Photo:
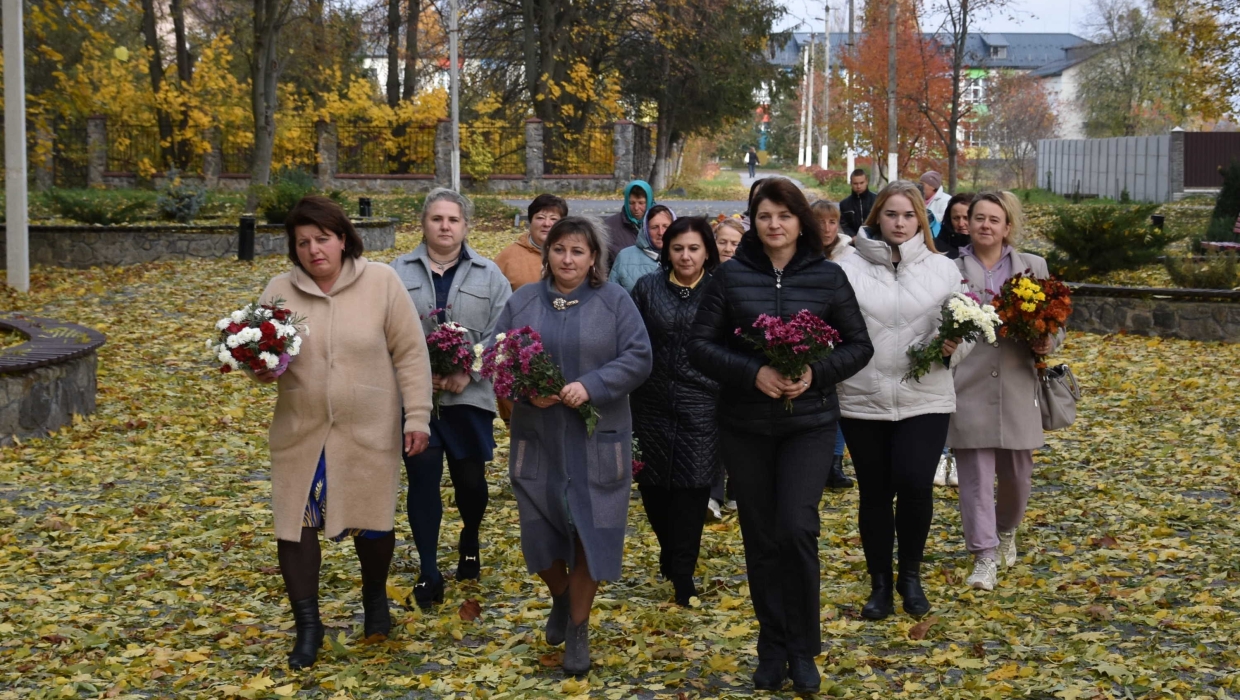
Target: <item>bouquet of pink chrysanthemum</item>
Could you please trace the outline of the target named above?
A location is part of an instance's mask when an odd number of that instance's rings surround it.
[[[207,347],[221,364],[220,371],[225,374],[239,368],[251,374],[266,370],[278,377],[286,370],[291,360],[299,354],[304,335],[309,334],[303,317],[284,307],[284,299],[276,299],[266,304],[249,304],[217,322],[215,326],[218,332],[216,340],[207,340]]]
[[[497,334],[492,347],[481,350],[477,367],[482,377],[492,380],[496,395],[516,401],[522,399],[530,400],[558,395],[567,383],[561,370],[543,346],[540,334],[530,327],[526,327]],[[592,435],[599,420],[598,410],[587,402],[576,409],[585,421],[588,435]]]
[[[432,374],[441,377],[446,377],[462,372],[469,372],[474,362],[473,349],[467,338],[467,332],[464,327],[454,322],[449,321],[442,323],[436,323],[436,328],[426,337]],[[433,395],[433,406],[438,417],[441,391],[436,390]],[[431,317],[436,318],[440,310],[432,310]]]
[[[761,333],[750,335],[740,328],[735,329],[735,334],[745,339],[763,352],[770,366],[789,380],[797,380],[803,375],[809,365],[829,356],[841,339],[839,333],[820,318],[805,308],[787,320],[774,316],[763,314],[751,325]],[[792,412],[792,400],[785,398],[785,408]]]

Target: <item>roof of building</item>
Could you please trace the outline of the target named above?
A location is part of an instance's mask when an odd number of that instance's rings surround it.
[[[966,68],[1037,70],[1068,59],[1068,48],[1092,44],[1089,40],[1070,33],[970,33],[965,41]],[[792,68],[801,64],[801,50],[810,42],[811,34],[807,32],[794,32],[773,37],[768,53],[772,64]],[[847,32],[832,32],[830,36],[833,62],[842,57],[848,38]],[[820,44],[823,39],[821,33],[813,35],[814,44]],[[927,37],[935,36],[928,32]]]

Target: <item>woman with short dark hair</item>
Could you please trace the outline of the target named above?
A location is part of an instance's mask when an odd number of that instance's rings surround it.
[[[568,204],[563,198],[549,193],[544,193],[537,196],[530,204],[527,209],[529,228],[518,239],[503,249],[495,259],[496,264],[510,282],[514,291],[522,285],[541,280],[542,266],[542,247],[551,228],[557,222],[568,215]]]
[[[814,658],[821,652],[819,530],[818,505],[826,483],[838,416],[835,385],[863,367],[874,352],[852,288],[840,267],[826,260],[816,219],[801,189],[785,178],[769,178],[755,191],[751,203],[753,223],[732,260],[718,269],[705,291],[687,343],[693,366],[720,384],[719,419],[723,460],[736,494],[751,595],[760,626],[755,688],[778,691],[790,676],[797,691],[815,691],[821,684]],[[737,333],[751,331],[756,318],[764,314],[786,319],[805,309],[838,331],[842,340],[828,357],[809,366],[802,376],[789,380],[768,364],[764,353]]]
[[[494,327],[500,332],[528,326],[540,333],[544,347],[569,383],[555,396],[516,403],[512,416],[509,472],[520,518],[521,544],[529,573],[536,573],[549,587],[553,601],[545,632],[549,644],[566,643],[562,668],[572,674],[585,674],[591,666],[587,625],[599,581],[617,579],[620,575],[632,477],[631,456],[632,430],[628,396],[650,373],[651,353],[647,332],[626,290],[607,281],[607,239],[597,226],[582,217],[568,217],[558,222],[549,233],[544,248],[544,282],[522,286],[510,298]],[[587,402],[597,410],[600,418],[592,435],[577,409]]]
[[[432,381],[424,333],[403,284],[389,266],[364,259],[362,243],[340,207],[327,198],[311,195],[297,204],[285,220],[293,269],[272,279],[259,299],[266,304],[280,298],[294,314],[304,316],[307,329],[299,356],[278,379],[279,393],[269,437],[273,504],[280,568],[293,610],[297,638],[287,664],[295,670],[314,664],[324,633],[317,600],[321,557],[318,530],[337,541],[351,535],[361,566],[365,638],[386,638],[392,628],[385,585],[395,543],[394,518],[403,429],[404,455],[415,455],[427,448]],[[260,372],[254,378],[265,383],[278,381],[270,372]]]
[[[664,235],[659,270],[640,279],[631,294],[650,337],[654,364],[649,378],[632,395],[634,429],[644,465],[636,475],[645,511],[660,545],[660,571],[673,585],[675,602],[686,607],[697,593],[693,580],[711,487],[720,472],[717,419],[718,385],[691,365],[685,343],[704,289],[720,260],[709,223],[702,217],[686,217],[674,222]]]

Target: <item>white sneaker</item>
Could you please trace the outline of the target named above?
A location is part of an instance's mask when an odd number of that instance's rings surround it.
[[[738,507],[737,503],[734,499],[726,501],[723,505],[723,511],[733,512],[737,511]]]
[[[994,560],[987,557],[975,557],[975,562],[973,571],[966,580],[966,584],[972,588],[978,590],[993,591],[997,583],[997,564]]]
[[[1011,567],[1015,565],[1018,559],[1018,555],[1016,545],[1016,530],[1008,532],[998,532],[999,539],[998,554],[1000,563],[1005,567]]]
[[[711,517],[715,520],[722,520],[723,516],[718,501],[712,498],[708,502],[708,510]]]
[[[959,479],[957,469],[957,464],[954,456],[949,455],[945,458],[949,461],[950,467],[947,477],[947,485],[954,487],[959,487]]]
[[[948,458],[946,454],[940,457],[934,478],[934,485],[939,486],[943,486],[947,485],[948,464]]]

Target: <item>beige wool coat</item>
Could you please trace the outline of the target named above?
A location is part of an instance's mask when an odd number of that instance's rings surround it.
[[[975,342],[973,352],[953,370],[957,410],[950,421],[948,447],[965,449],[1033,450],[1044,446],[1040,409],[1036,402],[1038,395],[1038,379],[1033,353],[1025,342],[1001,337],[994,343],[988,343],[982,338]],[[985,271],[974,257],[963,256],[955,261],[970,291],[984,299]],[[1049,276],[1045,259],[1035,255],[1013,251],[1008,252],[1012,259],[1012,275],[1022,273],[1040,278]],[[1052,351],[1058,346],[1063,334],[1052,341]]]
[[[384,531],[393,530],[402,448],[402,430],[429,433],[432,386],[427,346],[421,324],[403,284],[391,266],[346,257],[340,277],[326,295],[306,272],[298,268],[273,278],[260,297],[264,303],[281,297],[292,312],[305,316],[307,329],[299,354],[278,381],[278,399],[269,432],[272,473],[272,498],[277,539],[300,541],[302,519],[321,450],[326,454],[327,490],[325,534],[331,538],[350,528]]]

